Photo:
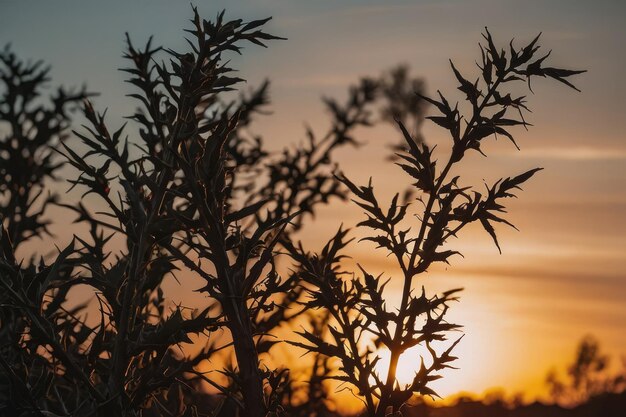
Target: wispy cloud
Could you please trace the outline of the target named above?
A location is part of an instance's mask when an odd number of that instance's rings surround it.
[[[588,290],[593,286],[604,286],[610,288],[613,294],[624,292],[624,283],[626,283],[626,275],[617,273],[603,273],[596,271],[583,271],[564,268],[560,270],[548,267],[515,265],[514,267],[483,265],[466,267],[460,266],[454,270],[454,274],[464,275],[462,274],[475,275],[482,277],[494,277],[499,279],[508,278],[530,280],[540,280],[544,281],[549,280],[555,282],[568,283],[571,285],[579,285],[584,283]]]
[[[524,148],[523,152],[506,151],[496,152],[506,156],[511,156],[519,158],[546,159],[571,160],[626,160],[626,149],[602,147],[574,146],[576,147],[550,147]]]

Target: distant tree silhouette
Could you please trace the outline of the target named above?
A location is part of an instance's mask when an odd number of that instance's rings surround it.
[[[561,376],[554,370],[550,371],[546,379],[553,401],[568,406],[578,405],[587,402],[591,399],[609,393],[618,393],[626,391],[626,362],[619,373],[611,373],[609,369],[610,361],[609,356],[602,353],[598,340],[592,336],[586,336],[581,341],[577,349],[573,362],[567,367],[565,375]]]

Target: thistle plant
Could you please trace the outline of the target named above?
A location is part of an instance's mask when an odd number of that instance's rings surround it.
[[[221,13],[213,22],[201,19],[194,8],[190,41],[191,51],[184,53],[152,47],[151,42],[139,50],[128,40],[129,81],[140,91],[131,95],[141,106],[131,119],[140,126],[138,151],[132,149],[123,127],[111,131],[104,117],[86,101],[84,115],[90,125],[75,133],[87,150],[83,154],[62,142],[56,149],[79,174],[69,180],[72,186],[101,200],[96,212],[82,204],[58,203],[78,215],[76,222],[87,224],[88,237],[77,237],[48,264],[42,260],[39,266],[27,265],[16,259],[8,231],[16,228],[10,224],[3,232],[2,285],[9,300],[4,305],[14,310],[23,324],[15,344],[28,360],[16,374],[16,367],[5,363],[3,376],[9,379],[6,401],[16,412],[85,415],[102,414],[135,415],[149,408],[165,413],[159,400],[167,391],[195,390],[199,378],[225,392],[236,391],[246,415],[264,415],[266,411],[261,372],[250,328],[253,315],[237,310],[246,300],[233,303],[242,283],[224,255],[236,245],[245,245],[239,265],[259,257],[257,276],[271,259],[258,255],[268,234],[282,225],[285,219],[274,219],[247,242],[238,230],[226,242],[224,232],[262,206],[258,203],[241,210],[231,209],[228,199],[237,187],[225,191],[226,183],[231,183],[233,166],[226,166],[237,156],[242,171],[266,156],[257,143],[247,145],[236,132],[264,101],[265,86],[248,98],[234,103],[220,102],[221,96],[242,80],[231,75],[232,70],[224,65],[222,54],[239,51],[241,42],[259,44],[277,38],[258,29],[269,19],[245,23],[241,20],[225,21]],[[165,278],[183,266],[191,267],[210,283],[218,276],[222,277],[224,294],[215,294],[205,309],[169,308],[161,286]],[[229,391],[201,374],[195,367],[217,351],[233,346],[237,354],[239,389]],[[71,289],[79,285],[91,288],[101,320],[94,326],[87,325],[84,315],[89,307],[82,305],[69,310],[67,303]],[[231,329],[236,340],[217,346],[210,342],[194,356],[182,353],[195,335],[207,335],[224,327]],[[213,273],[200,268],[196,254],[200,250],[212,264]],[[27,146],[21,137],[6,139],[9,146]],[[112,253],[110,239],[123,240],[123,248]],[[182,415],[193,410],[182,403],[173,411]],[[160,52],[170,57],[167,63],[155,60]],[[51,115],[61,119],[63,107],[57,107]],[[198,243],[204,235],[210,235],[210,246],[205,250],[206,239]],[[207,191],[216,195],[197,197]],[[213,291],[211,283],[202,291]],[[10,88],[6,101],[11,104]]]
[[[400,192],[396,193],[387,209],[376,197],[372,183],[362,186],[354,183],[341,174],[337,178],[350,189],[355,203],[363,209],[367,217],[357,225],[368,230],[367,236],[360,240],[375,244],[377,250],[390,255],[401,274],[393,278],[371,275],[361,264],[357,271],[344,271],[345,248],[349,243],[347,230],[340,229],[319,253],[308,252],[302,245],[287,245],[294,260],[307,295],[304,305],[309,309],[321,309],[331,316],[328,337],[308,330],[299,331],[301,338],[290,343],[309,352],[335,359],[339,366],[327,377],[343,382],[364,404],[367,415],[378,416],[401,413],[401,409],[414,396],[437,396],[430,383],[441,377],[440,371],[451,367],[455,358],[451,352],[461,339],[457,337],[444,348],[438,348],[460,330],[461,326],[447,321],[446,316],[451,303],[457,300],[460,289],[453,289],[437,295],[427,295],[423,286],[418,290],[419,279],[436,263],[449,263],[452,257],[460,254],[448,245],[469,224],[479,222],[500,251],[494,224],[500,223],[515,227],[503,217],[505,200],[515,196],[515,192],[541,168],[536,168],[514,176],[501,179],[481,190],[462,181],[462,177],[455,173],[471,151],[483,154],[481,147],[490,137],[505,137],[517,147],[512,131],[514,126],[529,127],[523,115],[528,109],[525,96],[516,96],[506,89],[509,84],[527,82],[530,90],[532,78],[541,77],[551,78],[575,89],[567,78],[582,72],[545,66],[549,54],[538,58],[539,36],[524,47],[518,48],[511,42],[506,50],[497,47],[489,31],[484,32],[485,45],[480,45],[479,77],[472,83],[451,63],[451,68],[469,110],[466,114],[439,92],[437,99],[419,95],[434,107],[436,114],[426,117],[448,132],[451,148],[442,165],[436,157],[433,149],[410,133],[401,120],[397,122],[406,143],[406,151],[397,153],[397,164],[410,178],[417,202],[400,201]],[[421,346],[424,353],[412,359],[421,363],[411,383],[401,386],[396,379],[400,355],[416,346]],[[400,279],[402,288],[400,305],[388,305],[386,287],[391,279]],[[377,364],[381,359],[379,349],[389,349],[390,361],[386,375],[379,375]],[[418,221],[409,218],[412,209],[416,211]]]
[[[331,377],[352,385],[372,416],[398,411],[413,395],[435,395],[428,383],[452,362],[451,347],[439,354],[435,345],[460,327],[444,321],[449,304],[458,298],[456,289],[433,297],[413,291],[418,277],[436,262],[445,262],[456,253],[443,245],[469,223],[480,222],[498,245],[493,223],[504,222],[502,201],[537,171],[497,181],[482,194],[449,175],[469,150],[479,151],[482,141],[495,134],[513,139],[509,127],[528,125],[523,118],[526,99],[502,92],[503,85],[535,76],[550,77],[572,86],[566,78],[579,72],[543,67],[545,57],[536,59],[537,39],[521,50],[497,51],[488,31],[482,57],[481,82],[470,83],[452,66],[472,111],[466,118],[441,95],[437,100],[422,96],[423,83],[401,67],[378,78],[364,78],[349,89],[345,102],[325,98],[332,124],[324,135],[308,128],[305,141],[276,154],[267,151],[264,140],[249,129],[268,103],[269,82],[234,99],[228,94],[243,83],[227,65],[227,56],[241,52],[244,44],[260,45],[281,39],[262,30],[268,20],[225,20],[223,11],[213,20],[204,20],[194,8],[185,51],[154,47],[151,39],[140,48],[126,35],[125,69],[138,109],[128,117],[130,123],[115,128],[89,100],[89,92],[60,90],[46,103],[39,97],[48,73],[40,64],[21,63],[8,49],[0,54],[2,83],[0,159],[0,205],[2,216],[0,256],[0,413],[14,415],[103,415],[246,416],[323,414],[328,393],[322,381]],[[403,275],[402,302],[397,310],[386,305],[384,280],[361,269],[347,278],[342,266],[348,231],[341,229],[319,254],[311,254],[293,240],[293,231],[303,230],[321,205],[350,194],[369,215],[360,225],[374,230],[365,239],[392,254]],[[357,129],[394,118],[405,142],[394,159],[412,179],[423,207],[418,225],[412,229],[407,214],[413,209],[396,194],[388,210],[381,208],[371,185],[359,186],[336,172],[335,151],[358,144]],[[271,356],[277,329],[288,327],[307,309],[323,309],[323,321],[312,320],[313,330],[300,333],[306,340],[291,342],[315,353],[305,403],[294,398],[296,387],[286,363],[270,370],[263,359]],[[43,257],[25,243],[48,233],[48,208],[53,205],[74,213],[78,233],[55,253]],[[439,170],[433,153],[420,134],[425,102],[433,104],[442,114],[429,118],[450,132],[453,147],[446,165]],[[420,344],[430,354],[410,385],[401,388],[396,381],[397,360],[404,351]],[[163,285],[173,275],[184,289],[199,291],[207,301],[197,309],[172,302]],[[64,164],[70,189],[83,194],[77,203],[49,191]],[[377,348],[389,348],[392,358],[387,376],[376,374]],[[69,140],[70,109],[81,103],[86,125],[74,130]],[[202,410],[197,396],[209,384],[221,400]],[[298,262],[295,269],[285,273],[277,260],[286,251]],[[219,358],[215,372],[207,372],[202,365]]]
[[[49,220],[44,219],[44,213],[47,206],[55,201],[56,197],[53,193],[46,193],[46,180],[54,180],[62,164],[55,158],[54,149],[61,142],[67,139],[71,112],[89,95],[84,88],[78,91],[69,91],[61,87],[46,100],[41,100],[42,88],[50,81],[49,74],[50,68],[44,66],[43,62],[24,62],[7,46],[0,54],[0,82],[2,97],[2,105],[0,109],[0,119],[3,129],[3,139],[0,143],[0,208],[10,241],[16,247],[28,239],[48,234]]]
[[[3,106],[13,131],[3,139],[3,192],[8,195],[3,211],[2,253],[0,283],[3,289],[2,318],[3,338],[15,354],[2,362],[3,412],[57,415],[138,415],[148,411],[160,415],[194,415],[198,410],[191,400],[204,382],[220,392],[240,415],[258,416],[285,411],[282,394],[289,390],[286,368],[267,370],[261,359],[276,341],[269,335],[300,312],[290,307],[302,292],[295,275],[279,276],[276,265],[276,249],[322,204],[346,194],[332,174],[334,150],[355,143],[353,129],[371,124],[372,107],[383,85],[366,79],[350,89],[346,103],[325,99],[332,118],[330,131],[320,139],[309,129],[307,142],[276,155],[266,152],[262,138],[249,136],[246,129],[267,102],[268,83],[234,101],[224,96],[242,82],[225,63],[225,55],[240,52],[243,41],[263,46],[265,42],[279,38],[260,30],[269,19],[246,22],[240,20],[226,21],[222,12],[212,21],[202,20],[195,9],[186,52],[154,47],[150,39],[144,47],[136,47],[127,34],[126,72],[139,108],[129,118],[138,133],[129,139],[126,125],[114,129],[89,101],[84,102],[83,115],[88,124],[73,132],[81,146],[67,145],[63,139],[69,121],[65,107],[88,97],[84,91],[72,96],[61,90],[52,110],[30,109],[26,105],[46,78],[35,66],[23,71],[12,55],[3,56],[9,69]],[[44,210],[51,203],[73,212],[83,231],[55,255],[25,263],[14,254],[18,244],[45,231]],[[49,198],[37,208],[36,194],[64,162],[76,173],[68,179],[71,189],[83,192],[79,203]],[[186,288],[201,279],[199,291],[207,296],[207,304],[199,310],[172,304],[161,287],[168,276],[175,275]],[[198,366],[218,352],[230,352],[237,366],[221,370],[229,382],[225,386]],[[32,169],[32,178],[19,178],[20,158],[10,158],[12,152],[23,156]],[[89,296],[76,298],[77,287],[89,289]],[[193,343],[206,345],[192,354]],[[210,411],[217,416],[222,407]]]
[[[55,324],[39,320],[41,311],[36,310],[19,310],[25,299],[38,300],[42,295],[42,286],[51,270],[42,264],[38,274],[35,266],[21,260],[23,275],[6,274],[8,266],[17,264],[15,251],[26,247],[29,240],[49,235],[50,219],[46,218],[46,209],[57,201],[58,196],[47,188],[56,179],[62,164],[54,154],[54,150],[68,137],[71,112],[89,95],[85,89],[74,91],[61,88],[43,99],[44,88],[49,81],[49,68],[44,66],[42,62],[26,62],[19,59],[9,47],[0,52],[0,202],[2,284],[0,294],[0,407],[0,413],[19,414],[11,406],[7,393],[28,406],[32,405],[39,394],[49,388],[50,379],[45,370],[43,357],[31,354],[39,347],[32,338],[22,336],[27,332],[38,333],[43,339]],[[10,283],[22,287],[24,292],[15,298],[14,286],[4,287]],[[67,275],[67,269],[57,265],[53,273],[62,276]],[[46,309],[45,313],[53,316],[59,305]],[[53,347],[58,344],[58,340],[48,340],[45,345]],[[70,309],[63,314],[73,314]],[[56,388],[51,395],[58,393]]]

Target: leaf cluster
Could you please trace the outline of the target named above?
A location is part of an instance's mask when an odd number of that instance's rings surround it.
[[[452,174],[471,151],[483,152],[481,147],[489,137],[505,136],[517,147],[512,130],[516,126],[529,127],[523,115],[528,111],[525,96],[516,96],[506,89],[509,84],[518,81],[530,82],[531,77],[544,76],[574,87],[566,78],[582,72],[545,67],[546,55],[537,59],[539,36],[523,47],[517,49],[511,42],[507,51],[497,48],[490,32],[483,33],[486,45],[482,47],[478,78],[473,82],[462,74],[451,61],[451,69],[470,112],[463,113],[458,103],[454,105],[439,91],[436,99],[417,93],[420,98],[434,106],[435,114],[427,118],[448,132],[451,143],[450,151],[442,166],[433,149],[409,132],[401,119],[397,123],[405,142],[405,150],[397,153],[397,165],[411,178],[414,201],[403,199],[396,192],[387,208],[377,199],[372,182],[361,187],[340,174],[337,179],[348,187],[355,203],[364,210],[366,218],[357,225],[368,230],[362,241],[369,242],[392,258],[399,274],[386,280],[384,275],[374,276],[360,265],[356,272],[342,271],[342,261],[348,243],[345,230],[340,230],[318,254],[305,251],[302,245],[289,247],[308,296],[304,303],[308,309],[321,309],[330,313],[329,335],[318,335],[306,329],[299,333],[303,341],[290,342],[308,351],[339,360],[336,373],[328,375],[355,388],[354,394],[364,401],[368,416],[381,416],[397,412],[415,396],[437,396],[430,383],[441,377],[440,371],[450,367],[455,358],[451,352],[460,340],[446,342],[461,326],[446,321],[449,304],[457,300],[459,288],[428,297],[425,290],[416,291],[416,281],[436,263],[450,263],[450,259],[460,253],[450,248],[449,241],[470,223],[479,222],[500,250],[494,224],[501,223],[514,226],[504,218],[506,199],[512,197],[540,168],[498,180],[483,191],[462,183],[461,176]],[[415,346],[421,346],[424,353],[414,359],[422,364],[410,384],[401,387],[396,378],[399,357]],[[391,280],[397,280],[402,289],[400,305],[388,305],[385,288]],[[386,375],[379,375],[376,367],[382,348],[390,352],[390,364]],[[417,221],[410,219],[411,209]],[[437,352],[442,344],[446,345],[442,352]]]

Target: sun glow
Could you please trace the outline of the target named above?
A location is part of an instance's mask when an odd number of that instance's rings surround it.
[[[416,373],[419,371],[421,363],[421,359],[424,355],[424,347],[416,346],[406,350],[399,358],[396,373],[396,381],[401,387],[412,383]],[[376,352],[380,358],[375,367],[380,379],[384,381],[386,379],[389,369],[391,353],[388,348],[382,348]]]

